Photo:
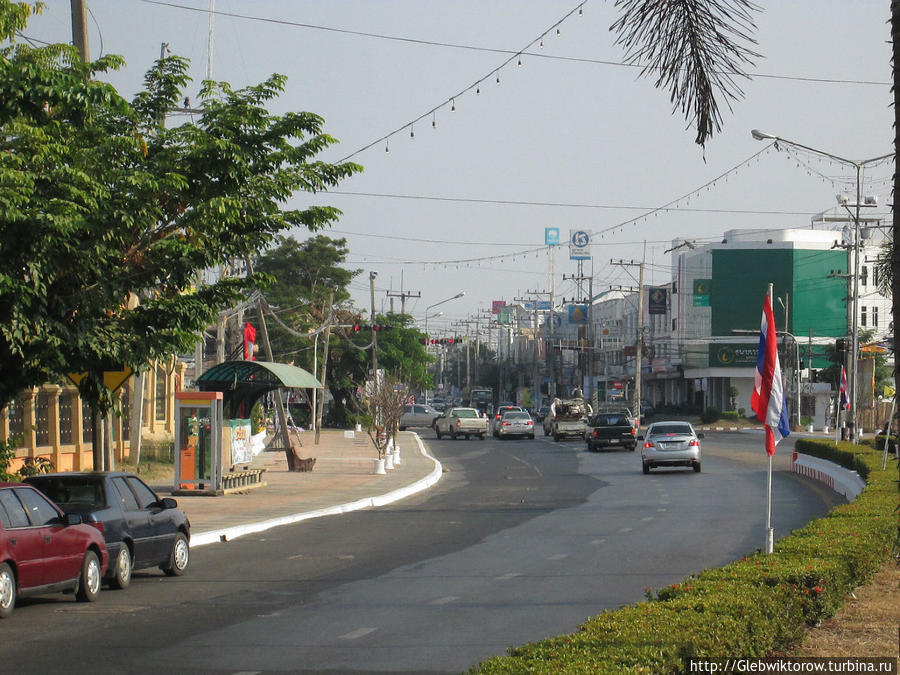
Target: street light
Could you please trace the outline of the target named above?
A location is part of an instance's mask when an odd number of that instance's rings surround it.
[[[429,310],[432,308],[459,298],[465,296],[465,291],[461,291],[452,297],[451,297],[436,303],[426,306],[424,330],[427,340],[428,338],[428,328]],[[427,392],[426,390],[425,399],[425,403],[428,404],[427,396]]]
[[[855,204],[838,194],[838,203],[848,211],[854,223],[854,240],[853,244],[854,262],[853,315],[852,319],[850,372],[851,390],[850,426],[853,440],[857,440],[857,380],[858,358],[858,310],[859,244],[860,208],[876,206],[876,201],[866,198],[864,202],[861,192],[861,174],[863,167],[891,158],[894,153],[863,160],[853,160],[839,156],[786,139],[770,133],[755,129],[750,132],[754,139],[762,141],[767,140],[774,141],[777,150],[780,143],[802,149],[852,167],[856,170],[856,199]]]

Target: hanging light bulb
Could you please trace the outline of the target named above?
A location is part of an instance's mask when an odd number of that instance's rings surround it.
[[[479,84],[476,88],[476,95],[480,95],[480,86]]]
[[[411,124],[410,129],[410,138],[415,138],[414,129]]]
[[[500,82],[499,71],[497,71],[496,76],[496,82],[499,86]]]
[[[433,128],[436,128],[436,119],[435,112],[433,112],[433,116],[432,123]]]
[[[455,99],[451,99],[451,104],[452,102],[451,108],[451,112],[455,112],[456,110],[455,103]]]
[[[520,67],[522,66],[522,61],[521,56],[519,56],[517,66]]]
[[[556,33],[556,34],[558,38],[561,34],[560,28],[558,27],[557,26]]]
[[[579,6],[578,15],[579,16],[583,16],[583,11],[582,7],[584,6]]]
[[[388,153],[390,152],[389,143],[389,138],[386,143],[385,152]]]
[[[544,48],[544,44],[543,35],[540,41],[539,47],[542,49]]]

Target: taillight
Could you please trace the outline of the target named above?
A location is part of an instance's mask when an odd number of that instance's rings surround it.
[[[533,425],[533,421],[532,420],[528,420],[527,422],[526,420],[526,426],[531,425]]]
[[[461,425],[461,420],[457,419],[456,424],[457,427],[460,427]]]
[[[501,422],[501,426],[509,426],[510,424],[509,422],[503,421],[505,422]]]
[[[655,444],[651,441],[646,441],[643,447],[646,448],[651,448],[655,447]]]
[[[695,439],[693,439],[689,442],[689,446],[695,447],[699,447],[699,440]]]
[[[95,520],[89,523],[89,524],[96,528],[102,535],[104,532],[104,526],[102,522],[100,521]]]

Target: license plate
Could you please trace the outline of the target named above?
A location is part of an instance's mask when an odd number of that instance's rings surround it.
[[[617,444],[619,443],[619,439],[610,439],[610,443],[613,444]]]

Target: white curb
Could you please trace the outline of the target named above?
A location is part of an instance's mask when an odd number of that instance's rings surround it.
[[[443,471],[441,463],[428,453],[419,436],[413,432],[421,454],[434,462],[434,468],[428,475],[412,484],[385,494],[362,499],[352,502],[316,510],[279,517],[257,522],[198,533],[191,536],[191,547],[229,541],[238,537],[267,530],[278,526],[292,524],[314,518],[331,515],[338,515],[367,508],[383,506],[402,499],[429,488],[440,480]]]

